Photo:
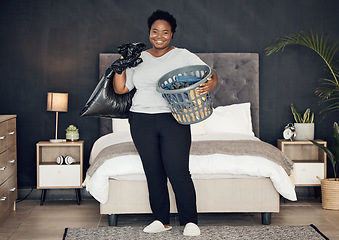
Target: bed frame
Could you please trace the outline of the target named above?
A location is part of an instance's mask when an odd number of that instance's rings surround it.
[[[280,209],[280,197],[269,178],[238,178],[230,179],[221,179],[194,180],[197,198],[197,205],[198,213],[233,212],[248,212],[261,213],[262,224],[269,225],[271,222],[271,213],[278,213]],[[218,73],[219,81],[217,86],[211,93],[214,107],[246,102],[251,102],[251,110],[253,126],[253,130],[256,136],[259,137],[259,55],[256,53],[200,53],[196,54]],[[148,197],[147,185],[146,181],[119,181],[111,179],[109,183],[109,194],[108,201],[104,204],[100,204],[100,213],[109,215],[108,220],[109,226],[117,226],[118,214],[151,213]],[[117,54],[100,54],[100,76],[103,75],[108,66],[120,56]],[[112,120],[103,118],[100,121],[100,130],[102,135],[112,132]],[[177,213],[174,195],[169,183],[171,206],[171,213]]]

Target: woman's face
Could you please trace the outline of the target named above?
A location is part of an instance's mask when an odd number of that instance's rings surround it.
[[[167,21],[163,20],[158,20],[154,22],[151,28],[149,37],[150,41],[154,48],[159,49],[166,49],[169,45],[173,35],[172,31],[171,26]]]

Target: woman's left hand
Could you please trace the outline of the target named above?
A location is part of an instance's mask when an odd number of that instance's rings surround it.
[[[197,90],[201,96],[202,95],[207,94],[209,92],[214,88],[216,87],[218,80],[218,78],[216,73],[213,69],[213,73],[212,77],[206,79],[208,80],[205,83],[201,84],[199,88],[197,88]]]

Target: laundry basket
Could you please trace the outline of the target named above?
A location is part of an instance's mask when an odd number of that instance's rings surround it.
[[[169,104],[172,114],[177,121],[178,122],[185,125],[197,123],[203,121],[211,115],[213,111],[212,101],[211,97],[209,93],[202,95],[200,95],[197,89],[202,83],[206,82],[208,78],[212,76],[212,70],[209,66],[205,65],[194,65],[176,69],[168,73],[161,77],[158,83],[156,88],[158,92],[162,93],[163,98],[165,98]],[[198,82],[194,83],[190,86],[172,90],[163,88],[177,81],[177,76],[192,76],[202,78]]]

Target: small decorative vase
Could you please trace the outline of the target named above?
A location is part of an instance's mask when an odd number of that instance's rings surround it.
[[[66,140],[69,141],[78,141],[79,139],[79,132],[73,131],[70,131],[66,132]]]
[[[296,134],[295,140],[313,140],[314,138],[314,123],[294,123],[295,130]]]

